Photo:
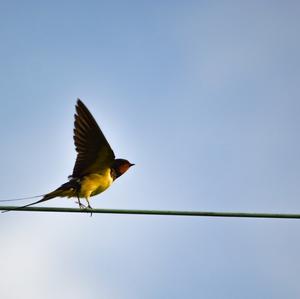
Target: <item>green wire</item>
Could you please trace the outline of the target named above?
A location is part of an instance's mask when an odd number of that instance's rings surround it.
[[[119,209],[89,209],[69,208],[47,207],[28,207],[18,210],[14,210],[17,206],[0,206],[0,210],[4,211],[13,210],[9,213],[20,212],[54,212],[77,213],[81,213],[106,214],[117,214],[140,215],[150,215],[173,216],[187,216],[210,217],[220,217],[243,218],[262,218],[285,219],[300,219],[300,214],[296,214],[270,213],[264,213],[242,212],[220,212],[198,211],[184,211],[162,210],[153,210]]]

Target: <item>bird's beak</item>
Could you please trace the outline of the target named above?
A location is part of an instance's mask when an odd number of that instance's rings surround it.
[[[136,164],[130,163],[130,167],[135,165]]]

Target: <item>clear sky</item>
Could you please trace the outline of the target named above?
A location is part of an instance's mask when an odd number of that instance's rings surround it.
[[[108,190],[91,201],[92,207],[103,208],[206,210],[213,211],[300,212],[300,144],[299,140],[300,118],[300,6],[298,1],[28,1],[0,1],[0,71],[1,199],[47,193],[67,180],[76,157],[72,137],[74,107],[77,96],[83,100],[95,117],[118,157],[125,158],[137,164]],[[13,212],[0,215],[0,297],[7,299],[25,298],[38,299],[62,298],[115,299],[190,298],[194,299],[245,298],[299,299],[300,295],[299,274],[300,222],[296,220],[182,218],[118,215],[88,215]],[[72,200],[56,199],[43,205],[76,207]]]

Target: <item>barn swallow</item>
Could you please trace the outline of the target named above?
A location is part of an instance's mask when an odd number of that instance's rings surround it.
[[[80,208],[88,208],[92,209],[90,203],[90,197],[101,193],[111,186],[113,182],[127,171],[130,167],[135,165],[124,159],[115,159],[115,155],[113,151],[97,123],[92,115],[82,101],[79,98],[77,101],[74,128],[74,140],[77,156],[72,175],[69,177],[69,181],[63,184],[58,188],[51,192],[44,195],[42,199],[24,206],[15,208],[20,209],[50,200],[56,197],[65,197],[69,198],[73,197],[77,198],[78,202]],[[80,200],[82,197],[87,201],[87,206],[83,205]]]

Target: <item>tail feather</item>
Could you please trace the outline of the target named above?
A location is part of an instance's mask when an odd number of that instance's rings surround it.
[[[11,211],[21,210],[27,207],[40,203],[47,201],[56,197],[71,197],[76,196],[76,191],[73,187],[67,186],[69,184],[67,183],[65,184],[64,184],[60,187],[52,192],[49,193],[43,196],[43,198],[35,202],[22,206],[18,207],[3,211],[1,212],[3,213]]]
[[[43,202],[49,200],[44,198],[46,197],[42,198],[42,199],[32,203],[22,206],[14,208],[7,210],[1,212],[3,213],[7,213],[5,212],[20,210],[27,207]]]
[[[28,197],[16,198],[5,199],[1,199],[0,202],[8,202],[17,201],[21,201],[35,198],[39,198],[45,196],[45,194],[41,194],[43,195],[37,195]]]

